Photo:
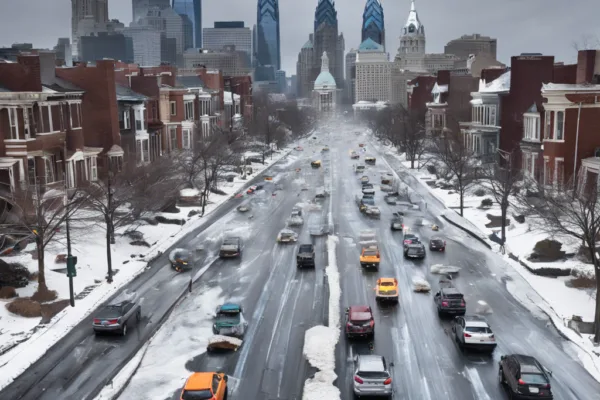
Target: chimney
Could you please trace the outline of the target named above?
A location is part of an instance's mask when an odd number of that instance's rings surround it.
[[[18,91],[25,91],[40,92],[42,91],[42,87],[40,71],[40,59],[38,55],[19,55],[17,59],[20,66],[24,67],[24,77],[26,77],[26,81],[14,82],[15,83],[5,82],[4,84],[8,89]]]
[[[593,79],[594,72],[596,65],[596,50],[582,50],[578,52],[577,69],[576,84],[584,83],[591,83]]]
[[[41,83],[50,85],[55,82],[56,70],[56,56],[54,52],[44,51],[39,51],[39,52]]]

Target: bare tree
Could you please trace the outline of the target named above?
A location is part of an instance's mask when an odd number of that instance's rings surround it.
[[[87,217],[95,220],[100,215],[103,223],[98,225],[105,229],[107,265],[108,269],[107,281],[112,283],[112,268],[111,245],[115,243],[115,230],[129,225],[140,219],[145,215],[163,210],[169,204],[175,201],[180,182],[174,173],[173,163],[170,158],[157,158],[153,163],[145,165],[137,165],[132,162],[126,163],[121,171],[108,171],[104,177],[95,182],[91,182],[82,189],[85,195],[85,206],[91,210],[95,211],[94,215]]]
[[[427,139],[424,125],[420,116],[416,111],[408,110],[400,105],[395,111],[392,122],[394,127],[393,130],[399,129],[397,135],[399,138],[399,143],[401,150],[406,154],[406,160],[411,161],[411,169],[415,169],[415,162],[420,163],[421,158],[426,150]],[[399,127],[395,128],[396,123]]]
[[[572,41],[572,47],[575,51],[588,50],[593,50],[597,49],[600,45],[600,39],[596,36],[589,34],[585,34],[581,36],[579,41]]]
[[[528,182],[529,193],[520,193],[518,198],[519,204],[528,214],[536,217],[536,227],[553,235],[566,235],[580,240],[588,251],[594,267],[596,284],[596,294],[600,293],[600,257],[597,251],[597,241],[600,234],[600,205],[598,187],[596,182],[585,182],[585,187],[577,187],[576,183],[585,180],[573,178],[566,186],[570,190],[563,190],[562,186],[548,187],[534,181]],[[596,295],[596,305],[594,317],[594,341],[600,344],[600,296]]]
[[[512,152],[506,152],[499,150],[500,158],[494,163],[484,167],[481,176],[482,180],[488,184],[490,191],[496,202],[500,205],[501,211],[501,245],[503,246],[506,241],[506,220],[508,208],[510,205],[510,196],[514,193],[518,183],[522,180],[523,176],[520,168],[515,165],[516,153],[520,150],[515,150]]]
[[[463,216],[464,206],[464,196],[468,189],[476,182],[479,175],[478,163],[476,159],[475,154],[469,146],[465,143],[464,138],[460,130],[454,130],[446,129],[438,136],[431,139],[434,159],[445,166],[455,182],[456,189],[459,195],[460,201],[460,215]]]
[[[18,190],[13,197],[2,198],[13,206],[12,222],[1,227],[6,234],[27,235],[32,236],[35,240],[38,265],[38,283],[37,296],[48,299],[49,292],[45,276],[45,251],[48,245],[61,239],[62,235],[61,229],[67,218],[73,216],[79,209],[82,203],[82,197],[76,192],[68,198],[63,190],[50,189],[41,184],[34,184],[23,190]]]

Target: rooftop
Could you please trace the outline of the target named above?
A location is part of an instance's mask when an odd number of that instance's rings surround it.
[[[579,91],[584,92],[600,92],[600,85],[596,84],[563,84],[549,83],[542,85],[542,92],[553,91],[571,91],[575,92]]]
[[[367,372],[384,372],[385,370],[382,356],[374,355],[359,355],[359,367],[360,371]]]
[[[380,45],[370,38],[367,38],[367,39],[363,41],[359,47],[358,51],[383,51],[383,46]]]
[[[71,93],[84,92],[84,90],[79,87],[68,81],[58,77],[54,77],[51,81],[46,82],[42,82],[42,86],[54,92],[65,93]]]
[[[176,80],[177,84],[183,87],[188,88],[205,88],[205,84],[204,82],[200,77],[196,76],[177,76]]]
[[[145,96],[132,90],[131,88],[117,84],[115,84],[116,93],[117,101],[134,101],[139,102],[148,100],[148,97]]]
[[[511,71],[506,72],[496,79],[488,83],[484,79],[480,80],[479,88],[478,92],[483,93],[498,93],[511,91],[510,90]]]

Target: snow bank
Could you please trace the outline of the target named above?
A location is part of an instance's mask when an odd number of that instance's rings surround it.
[[[304,222],[303,218],[298,216],[296,216],[294,217],[288,218],[287,222],[288,226],[299,226],[303,224]]]
[[[431,291],[431,287],[429,283],[423,278],[419,277],[415,277],[412,281],[413,289],[416,292],[421,292],[426,293]]]
[[[110,386],[106,385],[102,390],[95,398],[94,400],[115,400],[118,395],[134,375],[141,363],[148,347],[150,343],[146,343],[138,352],[119,372],[110,382]]]
[[[200,191],[198,189],[186,188],[188,189],[184,189],[180,190],[180,196],[185,197],[193,197],[198,196],[200,195]]]
[[[337,264],[336,250],[339,239],[335,236],[328,236],[328,265],[326,269],[330,293],[329,302],[329,317],[328,326],[316,326],[306,331],[303,353],[311,365],[320,370],[305,382],[303,394],[303,400],[341,400],[341,393],[334,383],[337,378],[335,371],[335,348],[339,340],[340,332],[340,303],[341,293],[339,272]]]
[[[220,335],[214,335],[208,339],[208,345],[211,345],[226,342],[231,344],[237,347],[239,347],[242,345],[243,341],[237,338],[228,336]]]
[[[490,307],[488,303],[482,300],[479,300],[475,309],[475,313],[478,314],[482,315],[487,314],[492,314],[493,312],[492,308]]]
[[[436,264],[431,266],[430,272],[433,274],[443,275],[450,274],[454,274],[459,272],[460,271],[460,267],[452,266],[446,266],[442,264]]]

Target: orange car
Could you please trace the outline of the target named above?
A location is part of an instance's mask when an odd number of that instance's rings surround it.
[[[380,254],[379,250],[377,246],[371,246],[367,247],[363,247],[360,258],[360,263],[362,267],[372,267],[378,269],[380,262]]]
[[[194,372],[187,380],[182,390],[180,399],[183,400],[204,399],[209,400],[227,400],[228,395],[228,391],[227,387],[228,377],[226,374],[217,372]]]

